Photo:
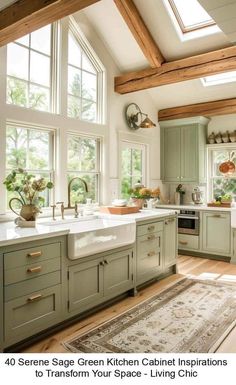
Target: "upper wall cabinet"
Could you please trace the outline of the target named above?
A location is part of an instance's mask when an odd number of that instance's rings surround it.
[[[195,117],[193,118],[179,119],[160,122],[161,132],[161,178],[163,182],[192,183],[201,183],[206,181],[206,157],[205,150],[207,131],[208,119],[204,117]]]

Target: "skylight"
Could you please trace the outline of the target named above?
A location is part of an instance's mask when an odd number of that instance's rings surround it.
[[[215,75],[208,76],[203,78],[201,78],[201,80],[204,86],[211,86],[223,84],[227,83],[236,82],[236,71],[231,71],[229,72],[223,73]]]
[[[203,28],[213,25],[215,25],[215,22],[198,2],[197,0],[168,0],[171,7],[181,29],[183,33],[194,31]]]

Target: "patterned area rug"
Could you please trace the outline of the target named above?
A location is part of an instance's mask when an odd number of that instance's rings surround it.
[[[142,353],[165,352],[184,353],[188,352],[199,353],[214,352],[236,324],[236,284],[225,284],[212,281],[204,281],[185,278],[161,293],[145,301],[113,319],[86,333],[63,344],[69,350],[73,352],[94,353]]]

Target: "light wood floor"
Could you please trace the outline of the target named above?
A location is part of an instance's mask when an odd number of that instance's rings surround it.
[[[128,297],[122,300],[106,309],[100,311],[93,315],[89,316],[83,320],[78,322],[67,328],[50,336],[21,351],[27,353],[33,352],[36,353],[42,352],[47,353],[58,353],[67,352],[61,344],[61,342],[83,333],[105,321],[110,319],[142,301],[160,292],[179,280],[186,275],[197,277],[201,276],[207,279],[224,280],[234,282],[236,283],[236,265],[229,264],[229,263],[195,257],[183,256],[178,256],[178,274],[173,275],[149,286],[147,288],[140,290],[136,297]],[[217,352],[236,353],[236,327],[220,346]]]

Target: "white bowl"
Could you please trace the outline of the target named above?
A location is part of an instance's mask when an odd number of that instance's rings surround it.
[[[116,199],[112,201],[112,205],[114,206],[123,207],[127,205],[127,200],[123,199]]]

